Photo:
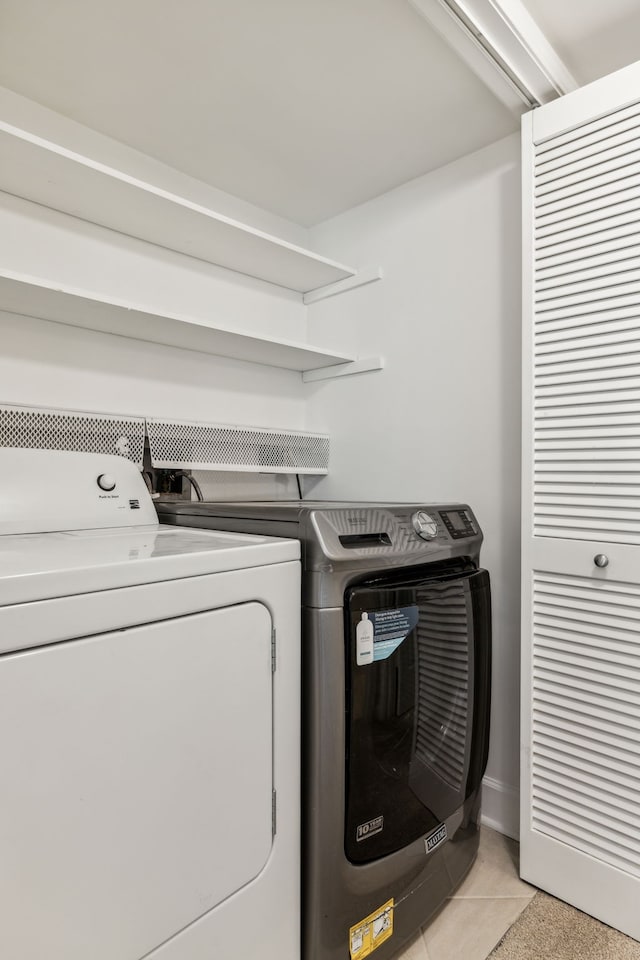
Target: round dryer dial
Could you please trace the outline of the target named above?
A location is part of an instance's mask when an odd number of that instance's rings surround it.
[[[438,528],[437,521],[430,515],[424,511],[418,511],[412,515],[412,524],[415,531],[423,540],[430,540],[436,537],[438,532]]]
[[[109,492],[114,490],[116,486],[116,481],[111,475],[107,474],[102,474],[98,476],[97,481],[98,486],[104,491]]]

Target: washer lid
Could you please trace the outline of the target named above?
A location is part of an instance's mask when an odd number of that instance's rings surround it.
[[[222,572],[294,560],[300,557],[299,541],[257,536],[156,525],[133,527],[0,536],[0,606]]]

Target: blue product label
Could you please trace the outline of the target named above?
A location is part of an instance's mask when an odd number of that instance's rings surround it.
[[[369,618],[373,625],[374,655],[374,661],[382,660],[390,657],[416,626],[419,618],[418,605],[369,612]]]

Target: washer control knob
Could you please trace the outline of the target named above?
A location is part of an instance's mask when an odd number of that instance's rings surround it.
[[[107,474],[102,474],[98,476],[97,481],[98,486],[104,491],[109,492],[114,490],[116,486],[116,481],[111,475]]]
[[[609,560],[607,556],[603,554],[597,554],[594,558],[594,563],[597,567],[602,568],[607,567]]]
[[[436,537],[438,532],[438,528],[437,521],[430,515],[423,511],[418,511],[412,515],[412,524],[414,529],[418,536],[425,540],[430,540]]]

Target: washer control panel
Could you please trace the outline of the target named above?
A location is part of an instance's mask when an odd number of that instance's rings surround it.
[[[455,540],[475,536],[478,531],[466,509],[450,509],[452,510],[440,511],[440,516],[450,537]]]
[[[437,520],[425,511],[420,510],[414,513],[411,518],[413,528],[420,538],[427,540],[435,539],[438,533],[438,525]]]

